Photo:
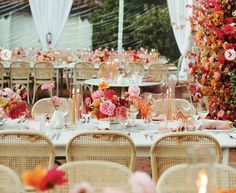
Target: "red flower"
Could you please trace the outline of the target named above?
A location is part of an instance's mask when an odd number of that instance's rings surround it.
[[[226,51],[228,49],[234,49],[234,44],[231,43],[227,43],[225,47]]]
[[[67,182],[66,175],[65,177],[65,172],[62,170],[60,170],[55,168],[53,169],[48,170],[47,174],[46,175],[42,180],[39,186],[39,188],[42,192],[43,191],[54,188],[55,185],[61,185]]]
[[[225,23],[228,24],[234,23],[234,18],[232,17],[226,17],[225,19]]]
[[[219,55],[217,59],[219,63],[223,64],[225,61],[226,60],[224,55]]]
[[[228,35],[234,32],[234,27],[228,24],[229,25],[225,25],[223,28],[223,32],[227,35]]]
[[[215,30],[220,39],[223,39],[224,38],[224,34],[222,30],[219,28],[215,28]]]
[[[104,93],[104,97],[108,99],[112,100],[113,96],[115,93],[115,91],[111,89],[107,89]]]
[[[211,10],[214,12],[216,12],[222,9],[222,5],[218,4],[215,4],[214,8]]]

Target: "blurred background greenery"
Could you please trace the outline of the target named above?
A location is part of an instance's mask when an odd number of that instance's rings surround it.
[[[125,0],[124,7],[124,22],[123,41],[123,45],[124,49],[128,49],[129,47],[133,49],[138,49],[143,46],[145,49],[149,49],[153,48],[156,49],[163,55],[170,59],[170,63],[176,61],[180,55],[173,33],[169,16],[167,4],[166,0],[162,1],[142,0]],[[117,48],[118,30],[118,20],[119,0],[101,0],[101,5],[88,16],[89,21],[93,24],[93,36],[92,40],[93,48],[108,46],[115,49]]]

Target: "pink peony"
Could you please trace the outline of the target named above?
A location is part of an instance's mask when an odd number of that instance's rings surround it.
[[[220,78],[221,74],[220,73],[216,71],[216,73],[215,71],[213,77],[218,80]]]
[[[131,85],[130,87],[129,85],[128,92],[130,97],[139,97],[140,93],[140,88],[139,87],[135,85]]]
[[[224,110],[220,110],[217,115],[220,119],[221,118],[224,116],[225,112]]]
[[[156,190],[155,185],[151,179],[149,175],[144,172],[140,172],[138,171],[134,173],[130,176],[129,182],[131,186],[133,192],[136,193],[156,193]]]
[[[110,100],[106,101],[104,103],[100,104],[100,111],[104,114],[109,116],[113,116],[114,112],[114,111],[116,107]]]
[[[41,86],[41,90],[52,90],[55,86],[53,82],[52,83],[42,84]]]
[[[3,91],[2,95],[3,95],[9,98],[14,98],[15,96],[15,92],[10,88],[4,88]]]
[[[70,192],[71,193],[90,193],[94,191],[92,186],[89,184],[85,182],[83,182],[73,188]]]
[[[104,96],[104,92],[103,91],[99,89],[100,90],[95,91],[92,95],[92,99],[95,100]]]

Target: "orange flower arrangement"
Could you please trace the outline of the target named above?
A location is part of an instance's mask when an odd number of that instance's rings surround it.
[[[38,190],[43,191],[48,190],[54,188],[55,185],[62,185],[67,182],[67,180],[65,176],[65,172],[61,170],[55,168],[51,169],[48,170],[39,166],[38,166],[33,170],[24,172],[23,177],[23,179],[24,183],[30,186],[34,187]]]
[[[140,101],[139,104],[140,113],[142,118],[149,118],[150,114],[151,116],[152,107],[149,103],[149,102],[144,101]]]

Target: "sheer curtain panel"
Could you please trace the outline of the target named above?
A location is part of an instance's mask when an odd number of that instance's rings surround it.
[[[69,15],[72,5],[73,0],[29,0],[31,10],[35,26],[41,42],[43,48],[54,48],[57,43],[62,32]]]
[[[169,12],[173,30],[178,47],[180,51],[183,56],[185,55],[185,51],[190,50],[192,46],[191,32],[191,28],[190,24],[188,20],[191,15],[192,17],[192,9],[188,7],[185,6],[189,5],[193,5],[193,0],[167,0]],[[188,70],[187,72],[188,66],[188,60],[185,56],[182,61],[181,69],[180,70],[179,75],[179,79],[186,80],[187,80],[188,76]]]

